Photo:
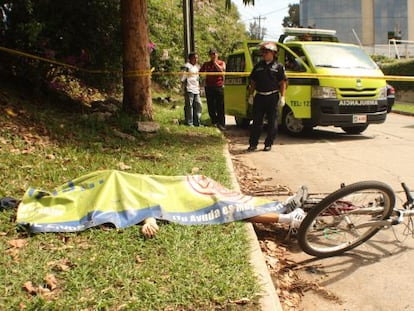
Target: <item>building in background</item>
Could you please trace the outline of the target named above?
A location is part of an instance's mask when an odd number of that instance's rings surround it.
[[[414,57],[414,0],[343,0],[339,1],[325,0],[300,0],[300,23],[303,27],[307,27],[333,29],[337,31],[337,35],[340,41],[359,44],[365,47],[377,50],[382,50],[382,54],[387,54],[384,52],[400,53],[395,50],[396,46],[389,47],[389,39],[394,38],[403,42],[397,42],[404,45],[412,45],[409,48],[411,53],[406,49],[407,56]]]

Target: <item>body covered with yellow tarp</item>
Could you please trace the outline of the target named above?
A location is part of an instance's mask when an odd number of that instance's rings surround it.
[[[284,207],[281,203],[260,198],[244,195],[237,191],[227,189],[213,180],[202,175],[172,176],[148,175],[128,173],[115,170],[95,171],[62,185],[51,192],[33,188],[27,190],[18,208],[16,220],[18,224],[27,225],[32,232],[62,232],[81,231],[91,227],[103,224],[112,224],[118,228],[122,228],[137,224],[150,217],[186,225],[213,224],[225,223],[244,219],[271,212],[284,213]]]

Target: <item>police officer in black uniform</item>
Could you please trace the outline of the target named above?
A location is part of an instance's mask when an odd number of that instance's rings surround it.
[[[287,79],[283,65],[277,62],[276,55],[278,50],[274,42],[265,42],[260,45],[260,49],[262,53],[262,60],[255,65],[249,77],[250,81],[249,90],[249,104],[253,104],[253,124],[251,128],[248,151],[256,151],[263,125],[264,117],[266,115],[268,123],[267,128],[267,135],[264,144],[264,151],[270,151],[277,132],[277,117],[278,105],[282,108],[285,104],[284,98],[287,85]],[[253,97],[254,91],[256,95]]]

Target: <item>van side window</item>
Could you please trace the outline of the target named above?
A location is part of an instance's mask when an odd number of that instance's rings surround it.
[[[291,47],[291,50],[295,53],[308,65],[309,65],[309,63],[303,51],[300,47]]]
[[[230,55],[227,61],[226,67],[226,71],[231,72],[244,72],[245,68],[245,59],[244,54],[240,54],[236,55]]]
[[[306,71],[302,63],[292,54],[287,51],[286,50],[285,57],[285,67],[286,71],[288,71],[301,72]]]

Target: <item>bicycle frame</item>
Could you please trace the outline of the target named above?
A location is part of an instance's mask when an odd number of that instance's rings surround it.
[[[404,218],[407,217],[414,216],[414,201],[412,197],[409,189],[405,183],[401,183],[407,198],[407,201],[402,205],[405,208],[393,209],[393,216],[386,220],[373,220],[372,222],[361,224],[354,227],[357,229],[367,227],[388,227],[400,224],[404,222]],[[370,208],[360,209],[351,202],[338,200],[332,208],[330,208],[325,212],[320,215],[323,216],[340,216],[342,211],[352,214],[370,214],[375,212],[375,208],[371,209]],[[337,206],[338,203],[341,206]]]

